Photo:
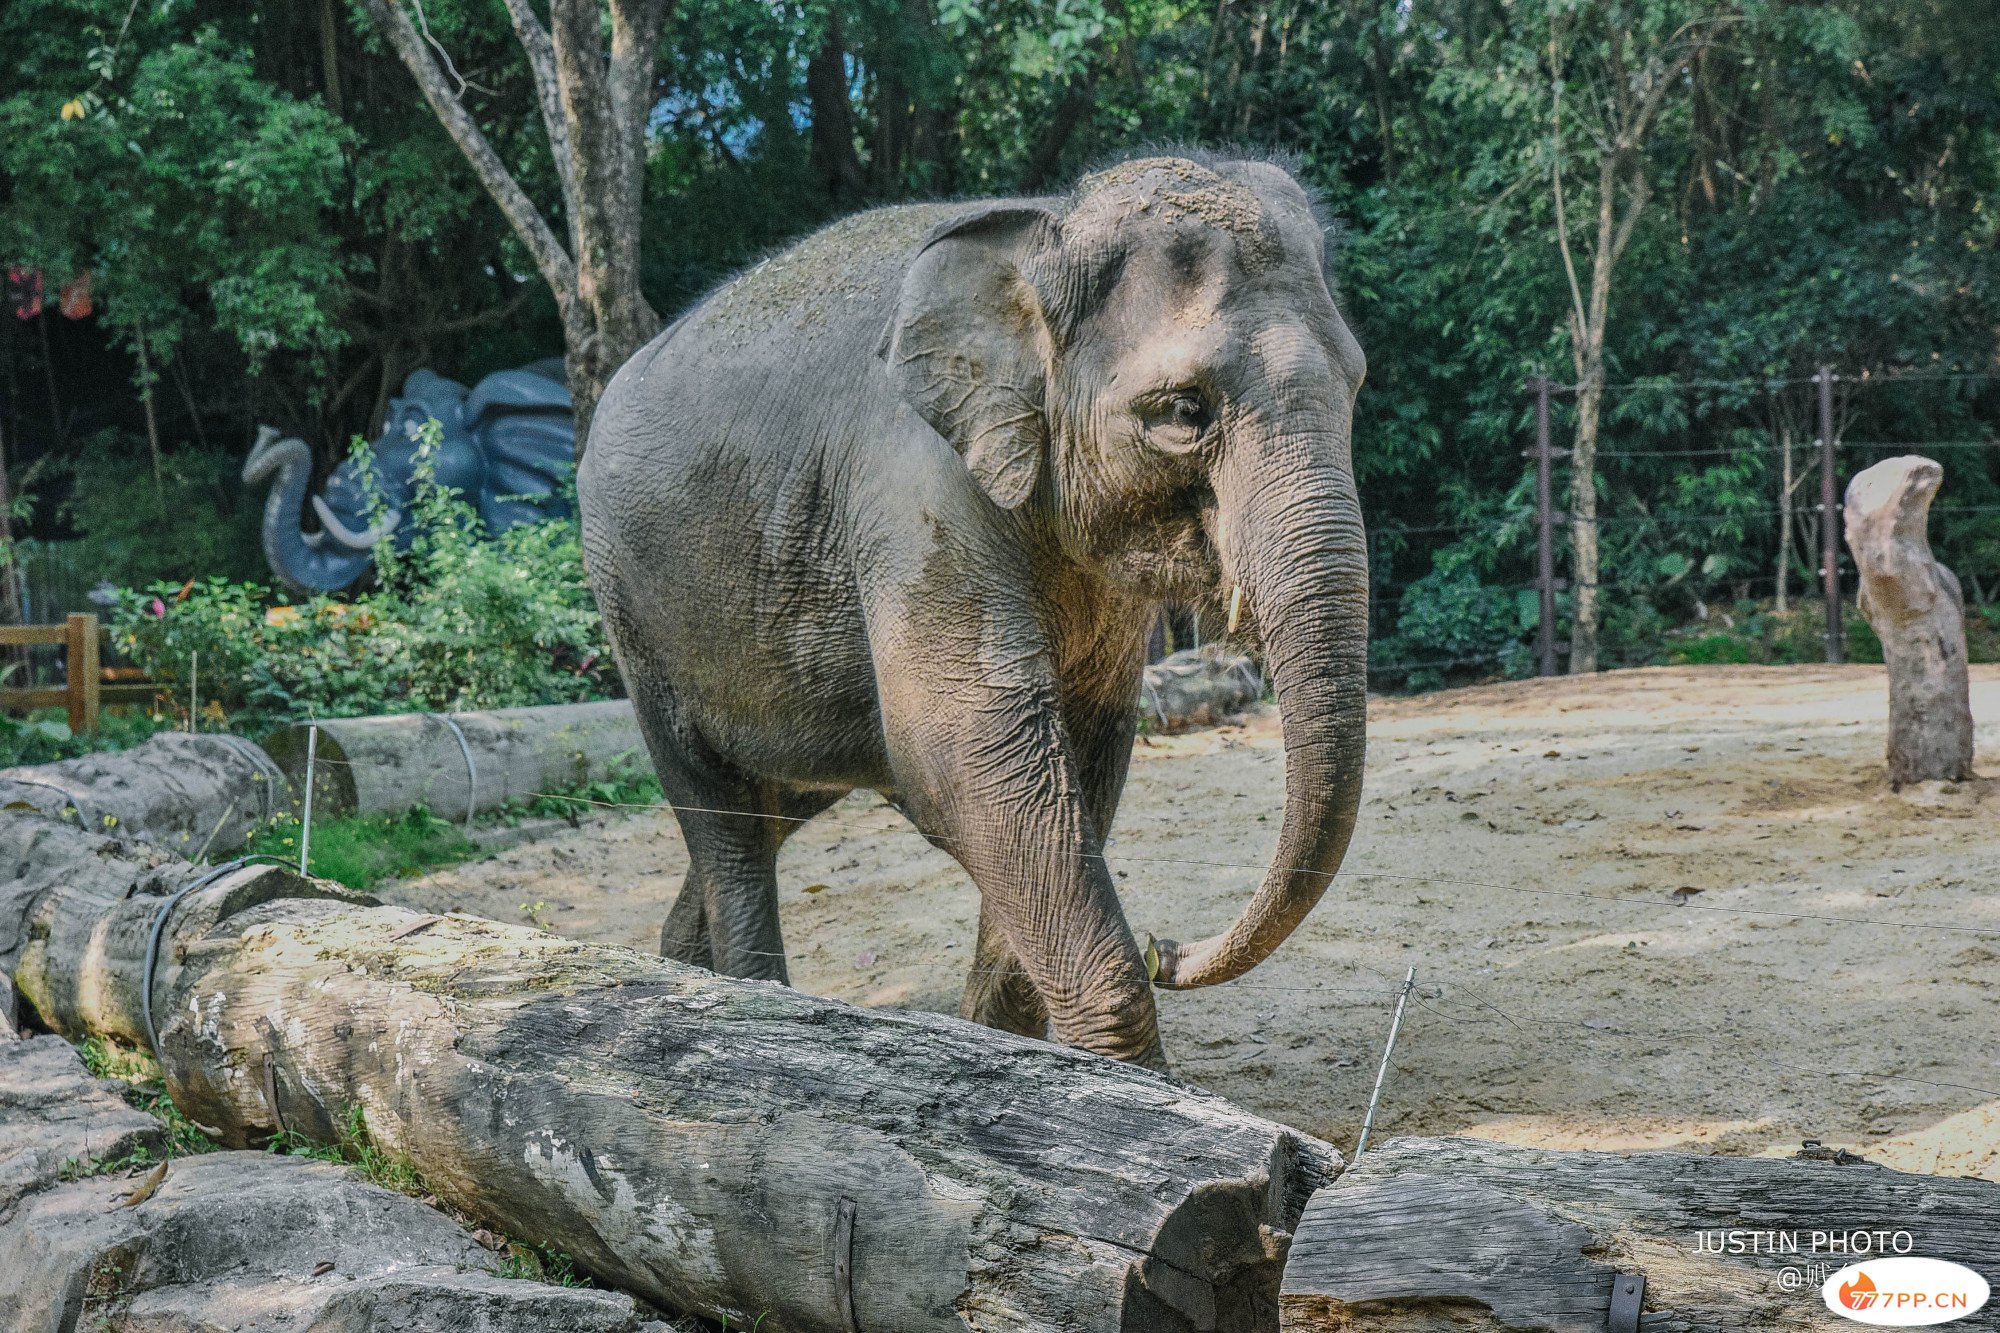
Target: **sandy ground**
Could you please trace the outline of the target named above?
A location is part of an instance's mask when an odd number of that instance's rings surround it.
[[[1500,685],[1373,703],[1366,807],[1346,871],[1293,939],[1243,982],[1160,997],[1165,1043],[1176,1072],[1253,1109],[1351,1146],[1363,1116],[1398,982],[1413,965],[1419,985],[1397,1048],[1378,1133],[1461,1132],[1544,1146],[1779,1153],[1816,1137],[1909,1170],[2000,1176],[2000,779],[1890,791],[1880,776],[1887,694],[1879,667],[1659,669]],[[953,1010],[971,951],[977,898],[961,872],[875,797],[853,796],[794,836],[780,863],[784,924],[796,986],[859,1004]],[[1235,727],[1141,742],[1109,853],[1134,927],[1189,940],[1223,927],[1251,890],[1275,841],[1284,779],[1275,717],[1268,710]],[[651,948],[686,863],[672,816],[651,811],[600,823],[387,891],[413,906],[533,920],[578,937]],[[2000,668],[1973,668],[1981,771],[2000,775]]]

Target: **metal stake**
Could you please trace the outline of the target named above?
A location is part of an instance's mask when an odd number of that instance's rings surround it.
[[[1391,1059],[1408,999],[1414,986],[1415,967],[1411,966],[1400,990],[1392,1024],[1367,1111],[1354,1154],[1356,1160],[1365,1151],[1379,1104]]]
[[[1831,367],[1822,365],[1817,373],[1819,442],[1821,455],[1821,502],[1823,581],[1826,619],[1825,638],[1825,655],[1827,663],[1838,664],[1844,660],[1844,636],[1841,616],[1838,568],[1840,505],[1836,488],[1832,385],[1834,376]]]
[[[1555,603],[1552,504],[1552,454],[1550,438],[1550,381],[1548,375],[1536,375],[1533,382],[1536,392],[1536,428],[1539,625],[1539,674],[1546,677],[1557,675],[1555,632]]]
[[[314,782],[316,769],[317,724],[311,724],[308,733],[308,746],[301,834],[299,872],[302,877],[307,876],[310,841]]]
[[[190,703],[189,732],[195,732],[198,728],[198,650],[191,651],[190,686]]]

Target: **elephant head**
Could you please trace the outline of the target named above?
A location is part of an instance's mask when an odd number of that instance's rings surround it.
[[[1369,566],[1351,453],[1352,408],[1366,365],[1324,278],[1324,227],[1311,200],[1286,169],[1271,163],[1193,155],[1132,160],[1085,178],[1068,199],[988,204],[933,231],[908,275],[881,350],[904,397],[959,453],[994,503],[1055,531],[1059,541],[1137,597],[1178,599],[1228,613],[1264,651],[1282,714],[1287,796],[1275,857],[1256,895],[1226,931],[1197,943],[1155,942],[1157,984],[1175,988],[1219,983],[1245,974],[1280,944],[1317,903],[1345,854],[1358,814],[1365,744]]]
[[[428,455],[435,482],[473,500],[489,533],[563,511],[557,488],[573,457],[574,433],[567,391],[545,362],[488,376],[473,390],[423,369],[407,377],[402,396],[391,399],[382,433],[368,451],[368,464],[352,456],[334,470],[319,493],[308,496],[313,461],[308,445],[263,426],[241,473],[246,485],[270,484],[262,526],[263,546],[273,571],[296,593],[334,591],[352,584],[372,566],[375,545],[390,538],[405,549],[415,533],[406,520],[419,461],[419,429],[430,420],[440,424],[440,444]],[[313,531],[302,526],[307,500],[320,525]]]

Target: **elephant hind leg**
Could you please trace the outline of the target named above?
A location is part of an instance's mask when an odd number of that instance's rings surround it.
[[[732,782],[715,784],[698,796],[671,795],[688,848],[690,867],[681,898],[676,900],[662,933],[662,952],[730,976],[790,982],[779,921],[776,861],[784,841],[803,823],[830,806],[842,793]]]
[[[1045,1038],[1049,1021],[1048,1009],[1020,960],[1005,939],[991,909],[982,902],[975,955],[966,982],[959,1009],[960,1018],[994,1028],[1036,1038]]]
[[[714,971],[713,953],[710,945],[706,914],[706,892],[701,883],[698,869],[691,865],[661,931],[660,952],[663,957]]]

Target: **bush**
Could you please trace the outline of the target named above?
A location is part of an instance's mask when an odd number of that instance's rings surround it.
[[[1513,679],[1533,674],[1533,653],[1524,638],[1538,630],[1539,602],[1536,593],[1485,585],[1467,561],[1441,551],[1431,572],[1408,587],[1402,599],[1395,632],[1375,643],[1371,656],[1378,671],[1404,671],[1406,687],[1416,691],[1441,687],[1451,672],[1499,673]]]
[[[186,698],[190,677],[198,674],[199,695],[235,715],[238,727],[254,731],[301,719],[401,711],[453,711],[578,701],[606,696],[616,679],[601,625],[584,577],[578,524],[572,517],[519,526],[487,538],[472,506],[420,470],[410,515],[418,534],[404,553],[385,543],[376,549],[379,588],[346,604],[321,596],[294,605],[260,584],[216,579],[120,590],[111,614],[115,642],[133,661]]]
[[[73,735],[61,710],[41,710],[24,719],[0,714],[0,768],[54,762],[93,752],[124,749],[142,742],[163,726],[165,721],[141,714],[104,713],[97,732],[83,736]]]

